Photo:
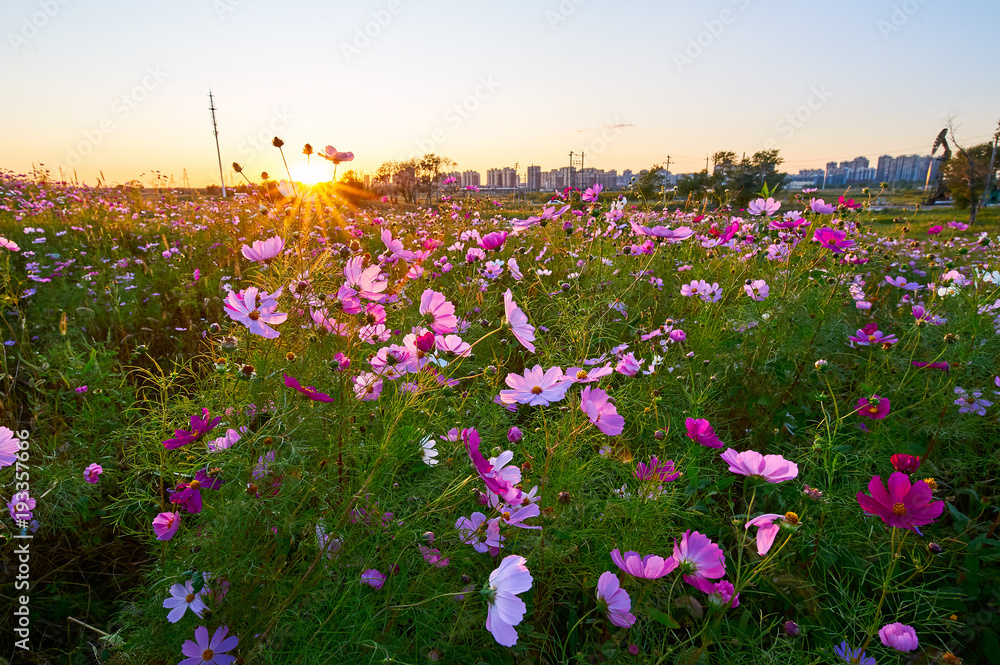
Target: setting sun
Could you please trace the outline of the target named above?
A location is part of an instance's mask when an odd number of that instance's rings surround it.
[[[298,182],[310,185],[322,182],[328,182],[332,179],[333,173],[329,165],[318,161],[311,161],[307,164],[300,165],[291,167],[292,177]]]

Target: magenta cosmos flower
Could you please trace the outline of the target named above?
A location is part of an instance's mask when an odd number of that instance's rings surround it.
[[[165,448],[170,449],[175,449],[200,440],[217,426],[221,420],[221,415],[212,419],[208,409],[203,407],[201,416],[193,415],[190,418],[191,430],[185,430],[179,429],[175,430],[175,438],[162,441]]]
[[[641,481],[671,482],[679,478],[681,474],[675,470],[675,466],[673,460],[668,460],[661,464],[656,456],[652,456],[648,465],[642,462],[638,462],[635,476]]]
[[[664,558],[657,555],[648,555],[642,557],[635,551],[626,551],[624,557],[616,547],[610,554],[613,561],[620,569],[632,576],[641,579],[658,579],[670,573],[677,567],[678,563],[673,557]]]
[[[525,371],[523,376],[511,373],[506,376],[506,383],[512,390],[501,390],[500,395],[501,401],[506,404],[518,403],[533,406],[546,406],[553,402],[562,400],[573,381],[566,380],[560,367],[551,367],[545,372],[539,364],[533,368]]]
[[[822,227],[814,232],[813,240],[820,243],[824,247],[835,253],[843,253],[855,244],[853,240],[846,240],[847,235],[846,231],[836,230],[829,227]]]
[[[512,488],[512,483],[507,480],[499,473],[494,464],[484,458],[479,448],[480,444],[480,438],[478,432],[475,428],[467,428],[462,430],[461,437],[466,447],[467,452],[478,474],[489,491],[500,496],[506,495]]]
[[[419,309],[420,314],[427,318],[429,327],[438,335],[457,332],[458,319],[455,315],[455,306],[441,293],[428,289],[422,293]]]
[[[16,454],[20,448],[20,442],[15,436],[13,431],[6,427],[0,426],[0,468],[12,465],[17,459]]]
[[[182,661],[177,665],[229,665],[235,661],[236,657],[224,653],[238,646],[238,638],[234,636],[228,636],[228,627],[221,625],[209,639],[208,629],[200,625],[195,631],[195,641],[186,640],[182,648],[182,654],[189,657]]]
[[[515,555],[509,555],[503,559],[499,567],[490,574],[487,586],[482,592],[486,597],[489,605],[486,626],[500,645],[511,647],[517,643],[517,634],[514,627],[522,621],[527,606],[516,594],[528,591],[532,587],[533,579],[526,565],[526,558]]]
[[[520,344],[526,348],[529,352],[535,353],[535,347],[533,343],[535,339],[535,328],[529,324],[526,314],[519,308],[513,300],[511,290],[509,289],[503,294],[505,317],[506,323],[511,327],[511,331]]]
[[[314,401],[329,403],[336,401],[328,395],[319,391],[315,388],[311,386],[307,387],[302,387],[297,379],[286,374],[283,374],[284,380],[284,385],[297,391]]]
[[[725,574],[725,559],[721,548],[706,536],[696,531],[687,530],[683,533],[679,546],[675,538],[672,559],[683,575],[685,582],[706,593],[714,592],[714,585],[708,580],[722,578]]]
[[[504,244],[507,238],[508,234],[505,230],[498,232],[492,232],[481,238],[478,243],[480,247],[486,250],[496,250],[501,248]]]
[[[763,455],[751,450],[740,453],[730,447],[720,457],[729,464],[729,471],[774,483],[782,482],[796,477],[798,473],[797,464],[789,461],[778,455]]]
[[[890,461],[895,471],[905,473],[912,473],[919,469],[920,463],[920,458],[918,457],[906,454],[895,454],[890,457]]]
[[[704,419],[700,419],[686,418],[685,425],[687,432],[687,436],[694,441],[704,446],[712,448],[722,448],[724,444],[715,433],[708,420]]]
[[[187,483],[179,483],[169,501],[182,506],[190,513],[200,513],[203,506],[201,494],[201,490],[217,490],[223,483],[222,478],[208,476],[206,469],[198,469],[195,479]]]
[[[879,516],[888,525],[895,528],[904,528],[922,535],[917,527],[931,523],[943,513],[944,501],[932,502],[932,490],[925,482],[919,481],[912,485],[908,475],[900,472],[895,472],[890,475],[888,483],[888,492],[883,485],[881,477],[877,475],[872,478],[868,488],[871,495],[866,495],[861,492],[857,493],[857,500],[865,512]]]
[[[387,578],[386,576],[376,569],[367,569],[361,574],[360,582],[369,586],[377,590],[381,590]]]
[[[180,522],[180,513],[170,512],[162,512],[152,521],[152,526],[158,540],[169,540],[175,535],[179,528]]]
[[[884,645],[901,652],[910,652],[917,648],[919,642],[914,629],[910,626],[896,622],[883,626],[879,631],[879,635],[880,639]]]
[[[242,245],[242,253],[247,259],[257,262],[267,262],[279,255],[284,248],[284,240],[279,236],[275,236],[263,241],[253,241],[252,246]]]
[[[91,463],[84,471],[84,477],[87,482],[93,484],[97,484],[99,475],[103,472],[103,468],[99,465],[95,463]]]
[[[875,420],[880,420],[885,418],[890,412],[890,399],[874,395],[870,398],[859,398],[857,413],[863,417]]]
[[[580,408],[588,417],[591,423],[597,426],[600,431],[609,436],[616,436],[622,433],[624,426],[624,418],[618,414],[614,404],[610,403],[608,396],[605,391],[587,386],[581,392],[581,399]]]
[[[287,313],[277,312],[277,303],[273,300],[266,300],[258,305],[258,288],[250,287],[244,293],[242,299],[234,292],[230,291],[225,304],[225,311],[230,318],[246,326],[252,333],[268,339],[278,338],[280,334],[268,325],[283,323],[287,318]]]
[[[629,628],[635,623],[636,617],[630,612],[631,606],[631,601],[627,592],[621,588],[618,578],[614,573],[607,571],[600,576],[597,586],[597,597],[598,605],[605,608],[609,619],[614,625],[624,628]]]

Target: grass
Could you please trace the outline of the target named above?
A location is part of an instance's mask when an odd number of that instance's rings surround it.
[[[926,661],[943,663],[947,651],[974,663],[996,657],[998,408],[961,414],[954,389],[978,390],[992,401],[1000,351],[995,310],[1000,287],[981,271],[995,269],[995,245],[978,240],[980,227],[928,236],[925,228],[957,218],[946,211],[843,214],[857,263],[805,239],[781,260],[779,233],[747,216],[734,245],[702,246],[727,228],[729,213],[694,216],[629,208],[615,221],[608,207],[575,202],[578,213],[514,236],[484,258],[503,261],[502,276],[491,278],[483,261],[466,261],[476,238],[511,225],[487,200],[454,200],[433,209],[349,208],[329,189],[307,202],[146,200],[126,191],[43,185],[6,174],[0,184],[0,234],[20,244],[20,252],[4,251],[2,424],[30,432],[31,495],[37,498],[34,550],[52,553],[32,560],[33,661],[173,663],[198,626],[229,626],[243,660],[276,663],[381,662],[546,663],[573,662],[837,662],[832,649],[844,639],[886,663],[897,657],[876,635],[883,623],[913,625]],[[503,526],[504,546],[496,558],[461,541],[455,520],[492,509],[479,503],[482,484],[453,428],[477,428],[486,458],[511,450],[524,492],[538,486],[538,530]],[[435,368],[384,381],[379,399],[358,400],[354,379],[371,368],[375,353],[428,323],[417,307],[426,288],[440,292],[454,305],[471,358],[441,356]],[[494,401],[509,376],[533,367],[615,367],[624,353],[632,351],[649,373],[611,374],[590,385],[605,390],[626,422],[621,435],[605,436],[581,409],[581,385],[548,406],[505,408]],[[654,581],[631,578],[610,561],[612,548],[667,557],[686,530],[696,530],[720,545],[740,606],[723,610],[675,573]],[[933,476],[942,516],[908,537],[862,512],[856,497],[876,474],[888,478],[896,452],[921,456],[914,482]],[[427,250],[422,276],[383,256],[388,339],[370,345],[362,339],[367,319],[334,307],[349,257],[378,264],[386,229],[410,251]],[[488,602],[478,593],[504,556],[524,556],[533,579],[516,647],[501,647],[484,627]],[[726,447],[782,456],[798,465],[796,478],[773,485],[731,473],[716,451],[686,436],[685,418],[707,418]],[[225,314],[226,289],[282,289],[280,338],[265,340]],[[204,510],[183,514],[171,540],[156,541],[150,523],[171,508],[169,492],[201,468],[225,481],[218,490],[203,490]],[[162,444],[204,407],[223,420],[205,440],[245,427],[239,442],[223,452],[211,453],[202,440],[171,451]],[[208,573],[210,613],[169,623],[163,605],[170,587]],[[606,570],[617,574],[638,620],[629,630],[613,626],[594,598],[597,579]],[[768,556],[759,556],[746,520],[758,514],[796,512],[801,525],[781,533]],[[504,327],[502,293],[509,288],[538,336],[531,354]],[[670,245],[634,236],[628,223],[694,227],[700,236]],[[970,280],[951,296],[891,287],[884,276],[940,285],[950,269]],[[668,483],[639,482],[635,466],[653,457],[673,461],[682,476]],[[287,250],[267,265],[246,260],[239,247],[276,235]],[[900,340],[886,348],[847,343],[869,320]],[[680,287],[696,278],[720,284],[717,303],[681,296]],[[891,413],[880,421],[857,416],[858,398],[890,398]],[[331,396],[330,403],[313,401],[283,385],[286,374]],[[915,300],[948,322],[916,326]],[[769,297],[754,302],[742,288],[751,279],[768,283]],[[347,327],[331,334],[310,315],[321,310]],[[379,591],[358,582],[367,568],[388,576]],[[437,465],[422,462],[420,441],[436,440]],[[105,468],[97,484],[85,483],[82,470],[94,461]],[[430,565],[419,548],[437,548],[448,565]],[[684,342],[666,342],[665,326],[686,331]],[[912,366],[913,361],[950,363],[948,371]],[[980,226],[992,234],[997,216],[988,208]],[[3,469],[0,478],[11,495],[14,470]],[[832,224],[831,216],[811,216],[812,228]],[[822,490],[819,501],[803,494],[804,484]],[[335,365],[337,352],[351,359],[347,371]],[[785,634],[787,620],[800,626],[797,638]],[[512,426],[524,434],[515,444],[507,439]],[[854,306],[861,293],[872,309]]]

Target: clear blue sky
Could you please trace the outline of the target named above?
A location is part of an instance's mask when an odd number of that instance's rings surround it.
[[[719,150],[751,153],[766,146],[780,148],[790,172],[860,155],[927,153],[935,134],[953,117],[960,137],[971,143],[989,140],[1000,119],[1000,87],[996,83],[996,36],[1000,23],[1000,4],[992,0],[847,0],[826,3],[785,0],[630,1],[592,0],[506,0],[502,2],[259,0],[174,0],[170,2],[57,0],[4,0],[0,9],[1,167],[24,173],[41,162],[58,174],[59,164],[93,184],[99,171],[120,182],[157,170],[180,181],[183,168],[196,186],[219,179],[206,95],[210,86],[216,95],[223,164],[239,161],[251,173],[283,174],[281,160],[268,141],[275,133],[283,138],[293,171],[304,161],[300,152],[304,142],[355,152],[354,168],[371,172],[382,162],[429,150],[455,159],[460,170],[534,164],[550,169],[565,165],[569,150],[586,151],[588,167],[640,170],[671,155],[672,172],[703,169],[706,154]]]

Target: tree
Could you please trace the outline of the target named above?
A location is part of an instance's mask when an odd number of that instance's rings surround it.
[[[713,179],[706,170],[696,173],[683,175],[678,180],[675,193],[677,199],[683,198],[686,200],[700,200],[706,197],[713,186]]]
[[[943,166],[944,180],[951,193],[956,206],[963,209],[968,208],[970,212],[969,225],[974,223],[979,209],[983,203],[983,197],[990,174],[990,166],[993,147],[989,142],[965,149],[955,143],[957,151]],[[997,176],[994,169],[993,177]]]
[[[777,168],[783,161],[777,149],[757,151],[749,159],[744,156],[739,162],[735,162],[735,154],[730,152],[716,153],[716,166],[712,178],[716,191],[725,192],[729,203],[735,207],[744,208],[766,184],[769,190],[774,191],[783,183],[787,175],[777,172]]]
[[[643,170],[639,175],[634,185],[640,196],[646,200],[657,198],[665,184],[665,176],[666,172],[662,165],[658,164],[654,164],[649,170]]]
[[[432,194],[435,190],[440,182],[443,178],[446,168],[455,166],[455,162],[449,158],[437,155],[433,153],[429,153],[424,155],[417,164],[417,176],[421,186],[426,191],[427,197],[426,203],[430,206]]]

